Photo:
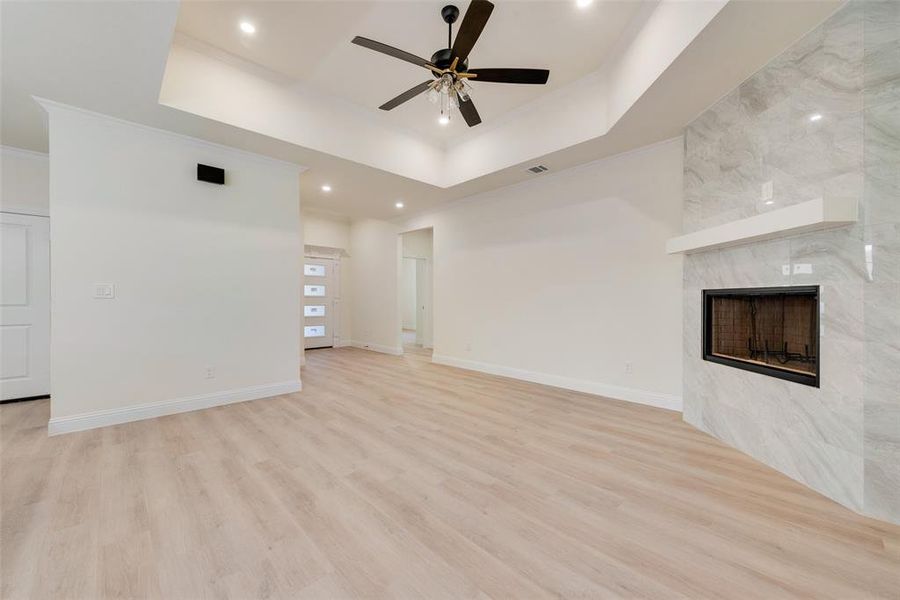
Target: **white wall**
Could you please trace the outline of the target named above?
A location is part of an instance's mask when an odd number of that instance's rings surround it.
[[[350,219],[320,214],[315,212],[303,211],[304,244],[308,245],[342,249],[348,251],[350,246]]]
[[[51,432],[71,430],[299,390],[302,237],[299,210],[299,167],[188,138],[54,105],[50,107],[50,203],[52,214],[52,377]],[[226,168],[226,186],[196,182],[196,164],[200,162]],[[94,283],[116,284],[115,300],[93,300]]]
[[[398,296],[401,255],[399,229],[397,225],[379,220],[365,219],[351,223],[350,242],[353,265],[351,277],[351,292],[353,300],[351,304],[351,322],[354,346],[395,354],[402,354],[400,309]]]
[[[49,163],[47,155],[11,147],[4,146],[0,148],[0,210],[19,213],[45,216],[49,214]]]
[[[432,229],[428,228],[402,233],[402,251],[404,257],[422,258],[427,260],[431,260],[433,256],[433,234]]]
[[[682,139],[674,140],[464,200],[441,212],[412,220],[406,228],[434,227],[434,361],[640,402],[680,409],[682,375],[681,258],[665,254],[665,241],[680,232],[682,197]]]

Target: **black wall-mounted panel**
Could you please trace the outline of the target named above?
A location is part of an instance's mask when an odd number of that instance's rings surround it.
[[[197,163],[197,180],[221,185],[225,183],[225,173],[224,169],[207,165]]]

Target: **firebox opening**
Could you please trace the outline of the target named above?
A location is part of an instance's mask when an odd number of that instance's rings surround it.
[[[703,290],[703,359],[796,382],[819,387],[819,316],[818,286],[795,287]]]

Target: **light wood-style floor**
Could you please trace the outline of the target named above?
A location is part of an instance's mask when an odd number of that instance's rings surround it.
[[[394,357],[349,348],[309,352],[302,393],[53,438],[46,436],[47,400],[2,406],[2,598],[394,598],[784,598],[900,598],[900,528],[860,517],[688,426],[674,413],[430,364],[424,354]]]

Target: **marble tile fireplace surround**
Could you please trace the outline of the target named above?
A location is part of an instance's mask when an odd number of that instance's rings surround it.
[[[858,220],[839,227],[687,254],[684,261],[684,420],[855,511],[900,523],[900,2],[852,1],[696,119],[685,132],[684,234],[693,233],[816,199],[854,199],[858,205]],[[703,290],[739,288],[782,288],[786,286],[815,286],[818,294],[818,387],[704,359]]]

